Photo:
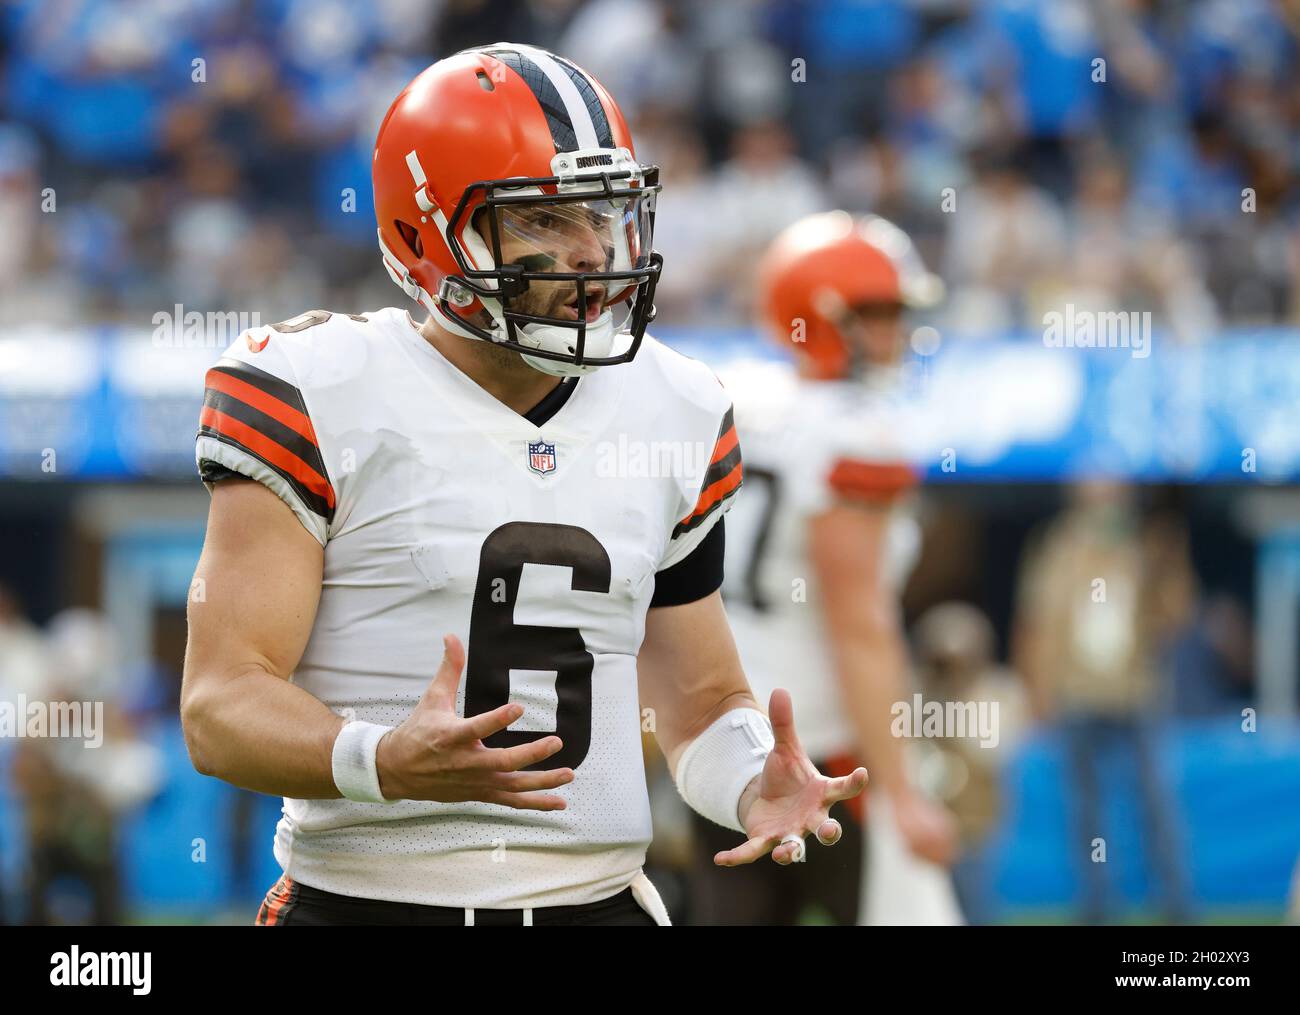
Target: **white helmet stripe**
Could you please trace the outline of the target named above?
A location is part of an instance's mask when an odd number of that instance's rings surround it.
[[[420,162],[416,151],[412,150],[406,154],[405,159],[406,164],[418,188],[423,187],[427,185],[427,178]]]
[[[423,212],[431,213],[439,232],[445,237],[447,233],[448,222],[444,214],[427,195],[427,177],[423,169],[416,151],[412,150],[405,155],[405,162],[418,189],[415,195],[417,204]],[[462,243],[461,249],[474,268],[480,268],[479,259]]]
[[[597,135],[596,127],[587,106],[572,79],[546,51],[528,46],[520,45],[514,47],[536,65],[552,83],[564,104],[568,117],[574,128],[578,149],[599,148],[601,144]]]
[[[434,204],[427,194],[427,178],[415,150],[411,150],[405,157],[406,164],[418,188],[415,195],[416,202],[422,211],[428,212],[434,208]]]

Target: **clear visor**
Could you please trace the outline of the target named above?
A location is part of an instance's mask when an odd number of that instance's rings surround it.
[[[496,206],[500,264],[515,264],[528,272],[565,274],[620,273],[646,268],[651,250],[649,192],[632,196],[562,201],[540,200]]]
[[[626,299],[649,267],[652,250],[651,222],[652,190],[642,193],[578,198],[541,196],[489,206],[495,222],[484,222],[480,230],[489,244],[496,240],[495,259],[499,267],[514,266],[522,269],[527,286],[521,294],[502,300],[502,307],[515,324],[542,323],[578,328],[593,326],[607,310],[613,313],[609,324],[620,332],[630,319],[634,301]]]

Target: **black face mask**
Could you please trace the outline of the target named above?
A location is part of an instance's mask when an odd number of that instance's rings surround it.
[[[663,259],[652,249],[655,194],[659,191],[657,167],[644,167],[641,186],[632,186],[629,172],[591,174],[566,180],[564,193],[545,193],[561,184],[559,177],[482,181],[468,187],[448,221],[446,237],[461,273],[447,278],[440,293],[445,305],[465,305],[472,297],[499,302],[505,335],[456,315],[467,330],[481,338],[533,357],[585,366],[604,366],[628,362],[634,357],[654,313],[653,298]],[[625,311],[616,332],[630,336],[628,347],[621,353],[599,357],[586,356],[588,331],[599,317],[587,312],[596,297]],[[481,193],[470,228],[478,226],[495,266],[489,270],[473,267],[454,238],[470,206]],[[529,325],[542,325],[573,332],[568,352],[540,348],[520,341],[519,330]],[[560,304],[559,316],[540,315],[525,296],[531,290],[558,294],[547,305]],[[509,263],[502,249],[511,249]]]

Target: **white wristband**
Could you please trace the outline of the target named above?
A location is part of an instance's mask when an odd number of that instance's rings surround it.
[[[343,726],[336,738],[332,752],[332,773],[336,787],[344,798],[358,802],[381,803],[388,802],[382,795],[378,776],[376,760],[378,744],[391,727],[360,721],[350,721]]]
[[[688,745],[677,763],[674,779],[679,792],[687,804],[704,817],[720,825],[744,833],[738,811],[739,800],[752,779],[759,775],[774,744],[772,728],[767,716],[753,708],[741,708],[726,712]]]

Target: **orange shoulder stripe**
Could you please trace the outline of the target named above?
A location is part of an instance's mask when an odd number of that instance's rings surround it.
[[[718,462],[738,445],[738,436],[734,423],[724,434],[720,435],[711,458],[711,464]]]
[[[310,418],[300,411],[281,400],[242,380],[223,371],[213,369],[208,371],[205,382],[207,387],[228,395],[251,406],[290,428],[313,444],[319,445]]]
[[[708,513],[711,508],[728,495],[736,490],[741,484],[743,476],[743,464],[738,462],[727,475],[719,479],[703,490],[692,512],[682,519],[679,524],[688,524],[691,520]]]
[[[335,494],[328,480],[299,457],[248,425],[209,406],[204,406],[200,418],[201,424],[233,438],[250,450],[302,483],[304,487],[323,498],[330,508],[335,507]]]

